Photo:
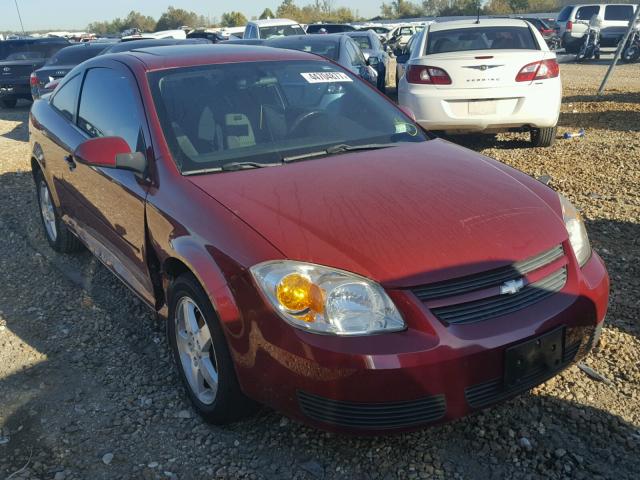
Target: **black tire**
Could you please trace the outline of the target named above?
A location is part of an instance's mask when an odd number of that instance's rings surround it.
[[[637,61],[640,56],[640,46],[636,44],[629,46],[624,49],[621,55],[621,60],[625,63],[629,63]]]
[[[17,104],[17,98],[13,97],[5,97],[0,100],[0,102],[4,108],[15,108]]]
[[[59,212],[52,200],[50,200],[55,227],[55,234],[52,234],[47,227],[42,199],[43,189],[46,188],[50,199],[52,194],[41,170],[37,170],[34,175],[35,180],[38,204],[44,235],[51,248],[56,251],[62,253],[73,253],[83,250],[84,246],[80,241],[67,227],[61,219]]]
[[[531,129],[530,134],[530,139],[532,146],[537,147],[547,147],[551,146],[555,142],[557,130],[556,126],[553,127],[536,129]]]
[[[230,423],[244,418],[256,409],[256,404],[242,393],[237,378],[232,360],[221,325],[207,295],[195,277],[191,274],[182,274],[171,283],[169,291],[169,314],[167,324],[167,332],[168,340],[178,372],[187,394],[193,406],[200,416],[207,422],[220,425]],[[209,330],[214,351],[212,360],[217,370],[218,381],[217,390],[212,403],[203,403],[197,396],[190,385],[182,364],[176,338],[177,322],[177,307],[183,299],[187,298],[194,301],[201,315],[199,322],[205,321]]]

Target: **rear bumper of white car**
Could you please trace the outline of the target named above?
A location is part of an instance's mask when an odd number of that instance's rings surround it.
[[[494,133],[515,128],[527,127],[542,128],[556,126],[559,114],[562,94],[560,77],[512,87],[468,89],[450,89],[428,85],[409,84],[404,76],[399,83],[398,92],[399,105],[412,109],[419,124],[429,130],[441,130],[460,133],[471,132],[481,132]]]

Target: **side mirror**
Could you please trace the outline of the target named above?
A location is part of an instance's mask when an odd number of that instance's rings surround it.
[[[403,112],[404,113],[415,122],[416,121],[416,117],[413,111],[408,107],[399,105],[399,107]]]
[[[367,60],[367,64],[372,67],[377,67],[380,62],[379,58],[376,56],[369,56],[369,58]]]
[[[80,163],[92,166],[128,170],[141,174],[146,172],[147,163],[145,155],[140,152],[132,152],[126,141],[120,137],[98,137],[86,141],[79,145],[74,152],[74,159]]]

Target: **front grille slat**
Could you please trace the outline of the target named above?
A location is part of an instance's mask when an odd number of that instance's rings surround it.
[[[449,280],[415,288],[412,291],[419,299],[423,301],[465,293],[500,284],[506,281],[516,279],[546,265],[563,256],[564,253],[561,244],[549,250],[529,259],[496,269],[490,271],[461,278]]]
[[[440,420],[446,414],[446,403],[443,394],[406,402],[374,403],[362,403],[339,401],[326,398],[300,391],[297,395],[302,412],[310,418],[320,422],[357,429],[391,429],[404,427],[415,426]]]
[[[486,320],[513,313],[543,300],[561,290],[566,285],[568,272],[567,267],[563,266],[535,283],[529,284],[516,293],[510,294],[495,295],[485,298],[454,304],[450,304],[438,307],[430,307],[432,312],[441,320],[448,324],[468,324]],[[421,300],[427,302],[434,299],[443,299],[493,287],[498,288],[507,281],[520,279],[525,275],[548,265],[564,256],[564,251],[561,244],[538,255],[511,265],[482,273],[413,288],[412,292]],[[455,301],[452,297],[451,302]]]
[[[497,296],[486,299],[450,306],[431,309],[433,313],[440,319],[449,323],[468,323],[485,320],[517,311],[522,309],[552,295],[562,289],[566,282],[567,276],[565,267],[542,281],[527,286],[517,294]]]

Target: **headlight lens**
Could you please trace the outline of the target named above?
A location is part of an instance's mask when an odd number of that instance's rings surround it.
[[[559,194],[562,210],[564,222],[569,236],[569,240],[581,268],[588,261],[591,256],[591,248],[584,222],[580,214],[570,201],[563,196]]]
[[[339,335],[362,335],[401,330],[405,328],[405,324],[396,307],[383,289],[377,284],[363,277],[339,270],[312,264],[292,261],[274,261],[259,264],[249,269],[263,293],[283,319],[297,327],[314,332]]]

